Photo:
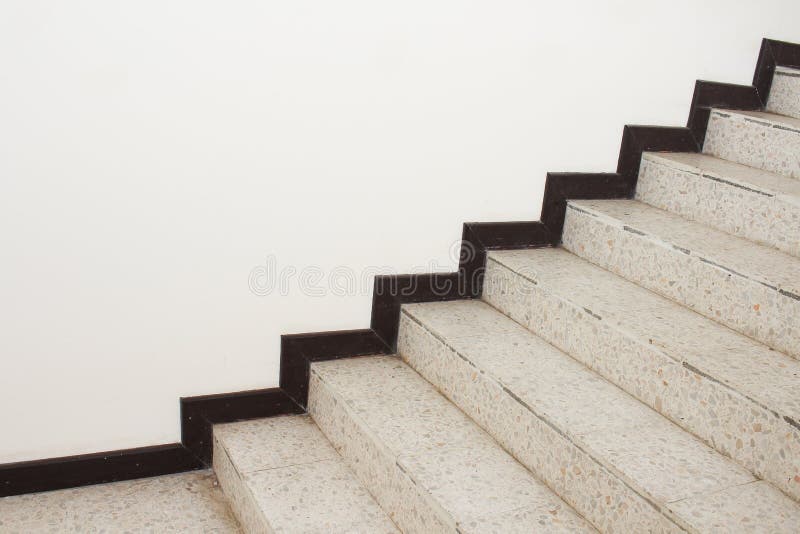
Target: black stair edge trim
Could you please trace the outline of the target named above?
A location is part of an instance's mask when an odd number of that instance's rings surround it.
[[[646,126],[632,125],[626,125],[623,130],[621,145],[618,159],[617,172],[628,185],[630,196],[634,193],[638,177],[643,152],[700,152],[701,146],[691,129],[687,127]]]
[[[473,298],[473,289],[467,286],[471,281],[459,272],[391,275],[376,276],[374,280],[370,327],[391,353],[395,352],[401,305],[405,303],[444,301]]]
[[[371,329],[337,331],[282,335],[281,340],[279,381],[282,391],[302,409],[307,408],[310,371],[310,366],[312,362],[359,356],[390,353],[389,349],[380,337]]]
[[[551,246],[554,241],[554,235],[543,221],[517,221],[515,222],[468,222],[463,225],[458,275],[462,285],[464,294],[462,298],[479,298],[482,293],[487,253],[492,250],[508,250],[532,248]],[[399,321],[394,321],[395,328],[390,337],[393,345],[396,341],[397,329]]]
[[[303,409],[295,403],[289,395],[280,388],[270,388],[255,390],[180,398],[181,426],[181,436],[182,444],[203,466],[210,467],[212,462],[213,444],[213,425],[218,424],[281,415],[305,413]]]
[[[180,443],[173,443],[153,446],[11,463],[0,465],[0,497],[77,487],[163,475],[201,469],[205,467],[193,454]]]
[[[567,199],[631,198],[634,193],[643,152],[697,152],[701,150],[710,109],[717,106],[738,109],[763,109],[776,65],[800,68],[800,45],[763,39],[752,86],[697,81],[686,127],[673,127],[628,125],[624,127],[616,173],[551,172],[547,174],[540,221],[498,222],[473,222],[463,224],[461,254],[458,272],[379,276],[375,278],[370,329],[281,335],[280,388],[181,398],[182,442],[148,447],[0,465],[0,497],[189,471],[209,467],[211,462],[213,424],[279,415],[304,413],[307,403],[310,362],[377,354],[392,354],[396,349],[400,307],[404,303],[480,298],[487,252],[491,250],[520,249],[554,246],[561,242]]]
[[[505,222],[469,222],[463,224],[458,271],[454,272],[392,275],[377,275],[374,281],[370,328],[383,342],[390,353],[396,350],[401,304],[477,298],[481,296],[486,255],[489,250],[531,248],[552,245],[553,233],[540,221],[510,221]]]
[[[542,205],[541,216],[542,221],[550,231],[554,245],[558,244],[562,234],[568,199],[598,199],[629,198],[633,195],[633,190],[627,178],[619,173],[585,173],[549,172],[546,177],[545,192]]]
[[[766,38],[762,41],[754,73],[752,85],[740,85],[698,80],[696,84],[687,125],[692,130],[701,147],[705,137],[711,107],[741,110],[763,110],[767,103],[776,66],[792,67],[800,69],[800,45]]]
[[[769,95],[776,66],[782,66],[800,69],[800,44],[796,44],[777,40],[763,39],[753,79],[752,85],[756,87],[761,99],[762,104],[766,104]]]
[[[78,455],[9,463],[0,465],[0,497],[4,497],[171,474],[207,468],[211,466],[212,452],[212,429],[214,424],[281,415],[305,413],[303,409],[279,388],[264,389],[180,398],[182,442]]]
[[[687,127],[692,131],[700,146],[703,144],[710,115],[711,108],[720,108],[740,110],[759,110],[763,109],[764,104],[756,87],[751,85],[741,85],[699,80],[696,83],[687,123]]]

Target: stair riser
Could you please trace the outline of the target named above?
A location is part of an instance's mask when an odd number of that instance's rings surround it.
[[[800,475],[800,431],[782,418],[749,399],[664,353],[657,345],[640,343],[615,321],[596,317],[594,313],[548,291],[547,287],[530,281],[489,258],[484,287],[484,300],[547,341],[569,354],[607,379],[760,477],[770,481],[795,499],[800,501],[800,485],[794,479]]]
[[[800,132],[760,121],[756,119],[713,110],[710,115],[708,126],[703,148],[703,152],[734,162],[795,178],[800,178]]]
[[[744,188],[708,175],[703,175],[650,160],[644,157],[641,164],[636,192],[636,199],[656,207],[711,226],[723,231],[761,243],[773,246],[793,255],[800,256],[800,204],[789,202],[776,195],[772,196]]]
[[[773,113],[800,118],[800,71],[791,71],[784,69],[778,68],[774,74],[767,104],[766,109]]]
[[[635,230],[626,229],[581,210],[568,206],[562,239],[565,248],[597,265],[686,306],[720,323],[795,357],[800,357],[800,300],[740,275],[732,273],[695,256],[657,242]]]
[[[273,531],[259,507],[255,499],[237,471],[227,453],[216,438],[214,438],[213,453],[213,460],[214,472],[231,508],[243,531],[248,534],[257,534],[272,533]]]
[[[456,533],[456,526],[431,498],[419,491],[411,478],[398,466],[390,452],[381,447],[379,443],[345,406],[345,402],[337,397],[330,387],[315,374],[312,369],[310,380],[308,408],[312,418],[348,464],[362,484],[401,530],[408,533]]]
[[[648,500],[618,478],[558,429],[516,398],[433,335],[406,315],[402,313],[398,341],[398,351],[405,360],[491,435],[510,453],[601,531],[638,532],[677,532],[681,529]]]

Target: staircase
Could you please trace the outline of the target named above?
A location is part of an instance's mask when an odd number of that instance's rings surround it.
[[[396,354],[311,362],[306,415],[288,416],[214,426],[214,469],[246,532],[456,532],[465,533],[564,532],[800,532],[800,71],[778,66],[763,111],[711,108],[701,153],[644,152],[633,199],[567,200],[560,246],[488,252],[481,299],[403,304],[400,314]]]

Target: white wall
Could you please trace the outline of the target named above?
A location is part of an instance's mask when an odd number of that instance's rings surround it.
[[[465,220],[537,219],[546,171],[614,171],[624,123],[684,125],[695,78],[749,84],[762,37],[800,41],[800,2],[786,1],[563,2],[430,0],[397,2],[353,1],[62,1],[5,0],[0,9],[0,462],[139,446],[179,440],[179,396],[276,386],[280,333],[369,326],[370,286],[351,296],[305,296],[294,282],[287,295],[256,296],[247,288],[250,271],[274,254],[279,268],[389,266],[402,273],[434,263],[440,271],[456,267],[449,254]]]

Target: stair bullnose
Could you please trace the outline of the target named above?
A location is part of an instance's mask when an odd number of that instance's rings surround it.
[[[703,154],[687,153],[644,153],[635,194],[637,200],[681,216],[689,220],[703,223],[722,231],[773,247],[795,256],[800,256],[800,181],[733,163]]]
[[[800,180],[800,160],[797,156],[800,152],[800,119],[781,115],[755,111],[744,111],[720,109],[712,109],[710,115],[702,152],[730,161],[765,170]]]
[[[640,531],[704,531],[712,525],[702,517],[697,517],[694,500],[724,491],[738,494],[757,482],[751,474],[592,373],[561,352],[518,326],[516,333],[481,322],[487,304],[475,302],[412,305],[404,308],[399,340],[401,355],[471,416],[485,426],[486,430],[601,530]],[[752,514],[767,518],[775,509],[794,521],[800,520],[800,506],[775,490]],[[734,521],[752,512],[723,503],[715,503],[719,515],[727,514]],[[470,308],[474,308],[475,333],[459,334],[459,328]],[[448,328],[448,317],[456,316],[456,328]],[[620,509],[636,511],[630,516],[619,513]],[[613,414],[624,414],[620,421]]]
[[[397,357],[377,356],[313,364],[309,410],[313,417],[380,503],[402,530],[417,532],[468,532],[482,525],[509,528],[511,532],[534,528],[543,531],[594,531],[588,524],[502,449],[467,417]],[[526,521],[530,516],[538,519],[533,525]]]
[[[800,259],[781,252],[704,226],[634,200],[609,201],[569,201],[563,236],[563,247],[581,257],[787,354],[800,358]]]
[[[800,410],[800,401],[794,392],[800,389],[800,362],[737,333],[561,249],[493,252],[488,258],[484,297],[490,304],[710,445],[776,486],[800,501],[800,431],[796,423]]]
[[[361,484],[310,418],[302,415],[279,417],[218,425],[214,426],[214,469],[233,510],[245,532],[294,532],[299,533],[325,531],[342,532],[374,532],[397,533],[397,529]]]

